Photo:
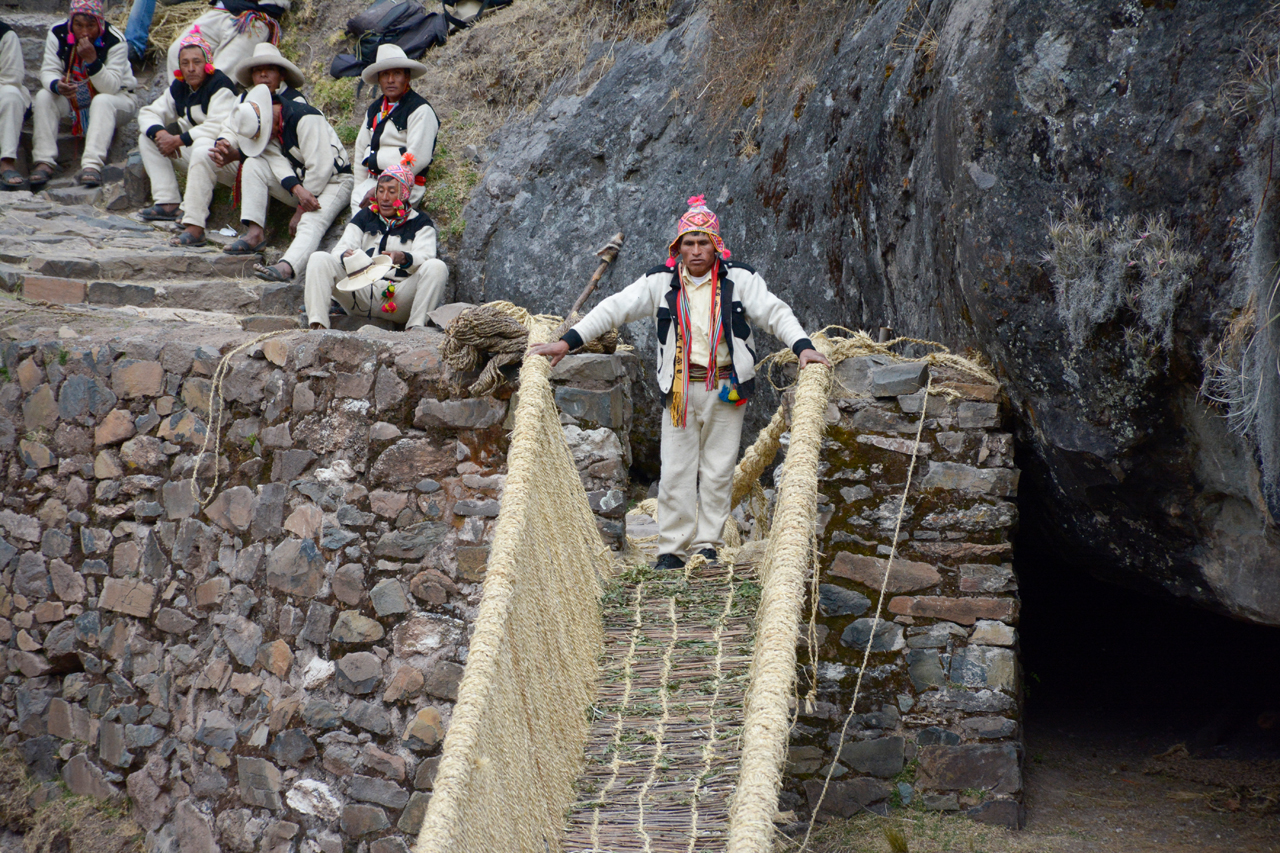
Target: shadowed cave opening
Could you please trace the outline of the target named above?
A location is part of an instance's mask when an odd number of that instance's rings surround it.
[[[1038,733],[1123,740],[1150,756],[1181,743],[1196,757],[1253,760],[1280,760],[1280,628],[1243,622],[1184,602],[1170,595],[1103,582],[1106,566],[1087,568],[1043,533],[1044,513],[1028,489],[1023,490],[1015,563],[1022,603],[1019,628],[1021,665],[1027,692],[1024,718],[1029,753],[1035,754]]]

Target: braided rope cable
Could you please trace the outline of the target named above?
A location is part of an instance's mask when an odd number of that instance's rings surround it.
[[[762,592],[757,617],[756,646],[752,662],[752,677],[747,696],[738,787],[731,808],[728,853],[770,853],[777,803],[790,730],[788,707],[796,677],[796,649],[804,593],[804,582],[811,555],[810,544],[817,508],[817,473],[832,371],[819,363],[800,371],[792,412],[791,441],[768,546],[761,568]],[[825,341],[815,340],[815,346],[825,346]]]
[[[483,597],[470,642],[468,660],[444,745],[433,794],[415,846],[416,853],[490,853],[495,850],[541,853],[559,850],[565,810],[573,800],[573,783],[581,769],[589,727],[587,711],[595,698],[596,666],[603,647],[599,579],[611,570],[611,557],[601,540],[566,443],[549,382],[550,364],[545,357],[524,358],[502,504],[487,566]],[[531,329],[532,340],[547,340],[549,328],[540,322]]]

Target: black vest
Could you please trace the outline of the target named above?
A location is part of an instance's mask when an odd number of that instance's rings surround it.
[[[112,25],[106,24],[103,29],[98,39],[93,43],[99,55],[93,64],[85,68],[90,75],[97,73],[102,67],[110,50],[115,46],[122,43],[122,39]],[[57,45],[57,55],[64,72],[70,68],[75,47],[67,41],[70,25],[69,20],[56,25],[52,29]]]
[[[5,23],[0,20],[0,40],[8,33],[12,31],[12,27]]]
[[[246,12],[257,12],[265,14],[277,20],[281,18],[284,13],[283,9],[277,5],[256,3],[245,0],[221,0],[224,9],[235,17]],[[213,6],[220,0],[209,0],[208,5]]]
[[[294,157],[292,150],[299,147],[298,124],[303,117],[314,115],[324,116],[322,112],[308,104],[281,97],[278,101],[282,106],[283,123],[281,148],[282,152],[291,165],[299,180],[305,180],[306,170],[305,164]],[[335,159],[335,171],[340,174],[351,173],[353,169],[349,163],[339,162]]]
[[[207,78],[199,88],[193,91],[184,80],[176,79],[170,86],[170,93],[174,101],[177,114],[185,118],[194,125],[198,123],[192,115],[192,109],[199,107],[207,117],[210,99],[221,89],[228,89],[235,93],[236,89],[235,84],[221,71],[216,71],[213,75]]]
[[[364,164],[375,176],[381,172],[377,167],[377,156],[381,142],[381,136],[388,122],[395,124],[402,132],[406,131],[410,116],[420,107],[424,105],[435,114],[428,101],[414,90],[410,89],[401,98],[388,116],[378,124],[371,136],[369,154]],[[379,98],[372,103],[366,112],[366,126],[370,126],[380,110],[383,98]],[[434,140],[429,162],[434,159],[435,143]]]
[[[378,248],[379,253],[385,253],[389,237],[395,236],[405,245],[411,245],[418,234],[423,228],[434,227],[434,223],[427,214],[421,211],[414,211],[414,215],[395,225],[389,227],[387,222],[368,208],[363,208],[351,218],[350,223],[356,225],[364,233],[382,235]]]

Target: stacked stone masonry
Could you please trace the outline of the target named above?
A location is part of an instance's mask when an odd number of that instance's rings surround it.
[[[812,705],[805,702],[815,675],[806,646],[799,650],[801,707],[793,733],[784,805],[814,807],[833,763],[835,767],[820,810],[824,816],[847,816],[914,802],[931,810],[962,811],[979,820],[1020,828],[1023,820],[1020,674],[1016,657],[1017,589],[1011,562],[1018,473],[995,386],[973,384],[962,375],[935,369],[931,394],[925,403],[926,368],[922,363],[892,364],[876,356],[841,362],[836,372],[840,387],[830,408],[819,483],[820,565],[816,622],[817,683]],[[872,628],[913,449],[917,460],[878,628]],[[843,746],[836,751],[867,640],[873,644],[857,708]],[[915,435],[922,414],[925,419],[918,446]]]
[[[190,489],[199,451],[210,425],[211,380],[223,354],[250,336],[220,345],[152,337],[13,340],[3,345],[3,383],[0,387],[0,469],[5,478],[0,518],[0,658],[7,667],[0,697],[2,744],[22,756],[41,785],[36,798],[57,797],[62,783],[75,794],[130,799],[150,850],[401,853],[411,844],[422,819],[461,675],[502,490],[511,405],[504,395],[469,400],[450,390],[475,377],[449,377],[439,360],[440,332],[299,333],[264,340],[233,360],[224,386],[223,441],[201,464],[198,481],[207,496],[216,468],[220,481],[214,499],[203,508]],[[606,542],[623,542],[631,414],[630,381],[639,372],[635,355],[570,356],[552,374],[568,438]]]

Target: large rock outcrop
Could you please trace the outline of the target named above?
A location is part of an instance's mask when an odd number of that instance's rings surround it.
[[[612,68],[589,88],[570,89],[504,128],[470,204],[459,265],[464,295],[563,310],[596,263],[590,251],[620,226],[630,239],[612,288],[656,264],[686,196],[704,192],[724,221],[726,239],[739,258],[758,267],[810,329],[833,323],[868,328],[880,326],[982,352],[996,364],[1017,415],[1026,494],[1041,510],[1040,534],[1081,567],[1118,582],[1163,590],[1250,620],[1280,625],[1280,448],[1272,333],[1256,334],[1250,307],[1269,317],[1279,191],[1271,185],[1274,47],[1267,45],[1266,2],[1066,2],[898,1],[878,3],[811,66],[810,86],[779,82],[757,103],[714,121],[698,95],[717,26],[706,3],[652,44],[616,45]],[[1234,402],[1212,407],[1198,391],[1207,372],[1222,380],[1212,387]],[[629,330],[642,352],[651,351],[653,331],[641,322]],[[1251,66],[1250,51],[1272,63]]]

